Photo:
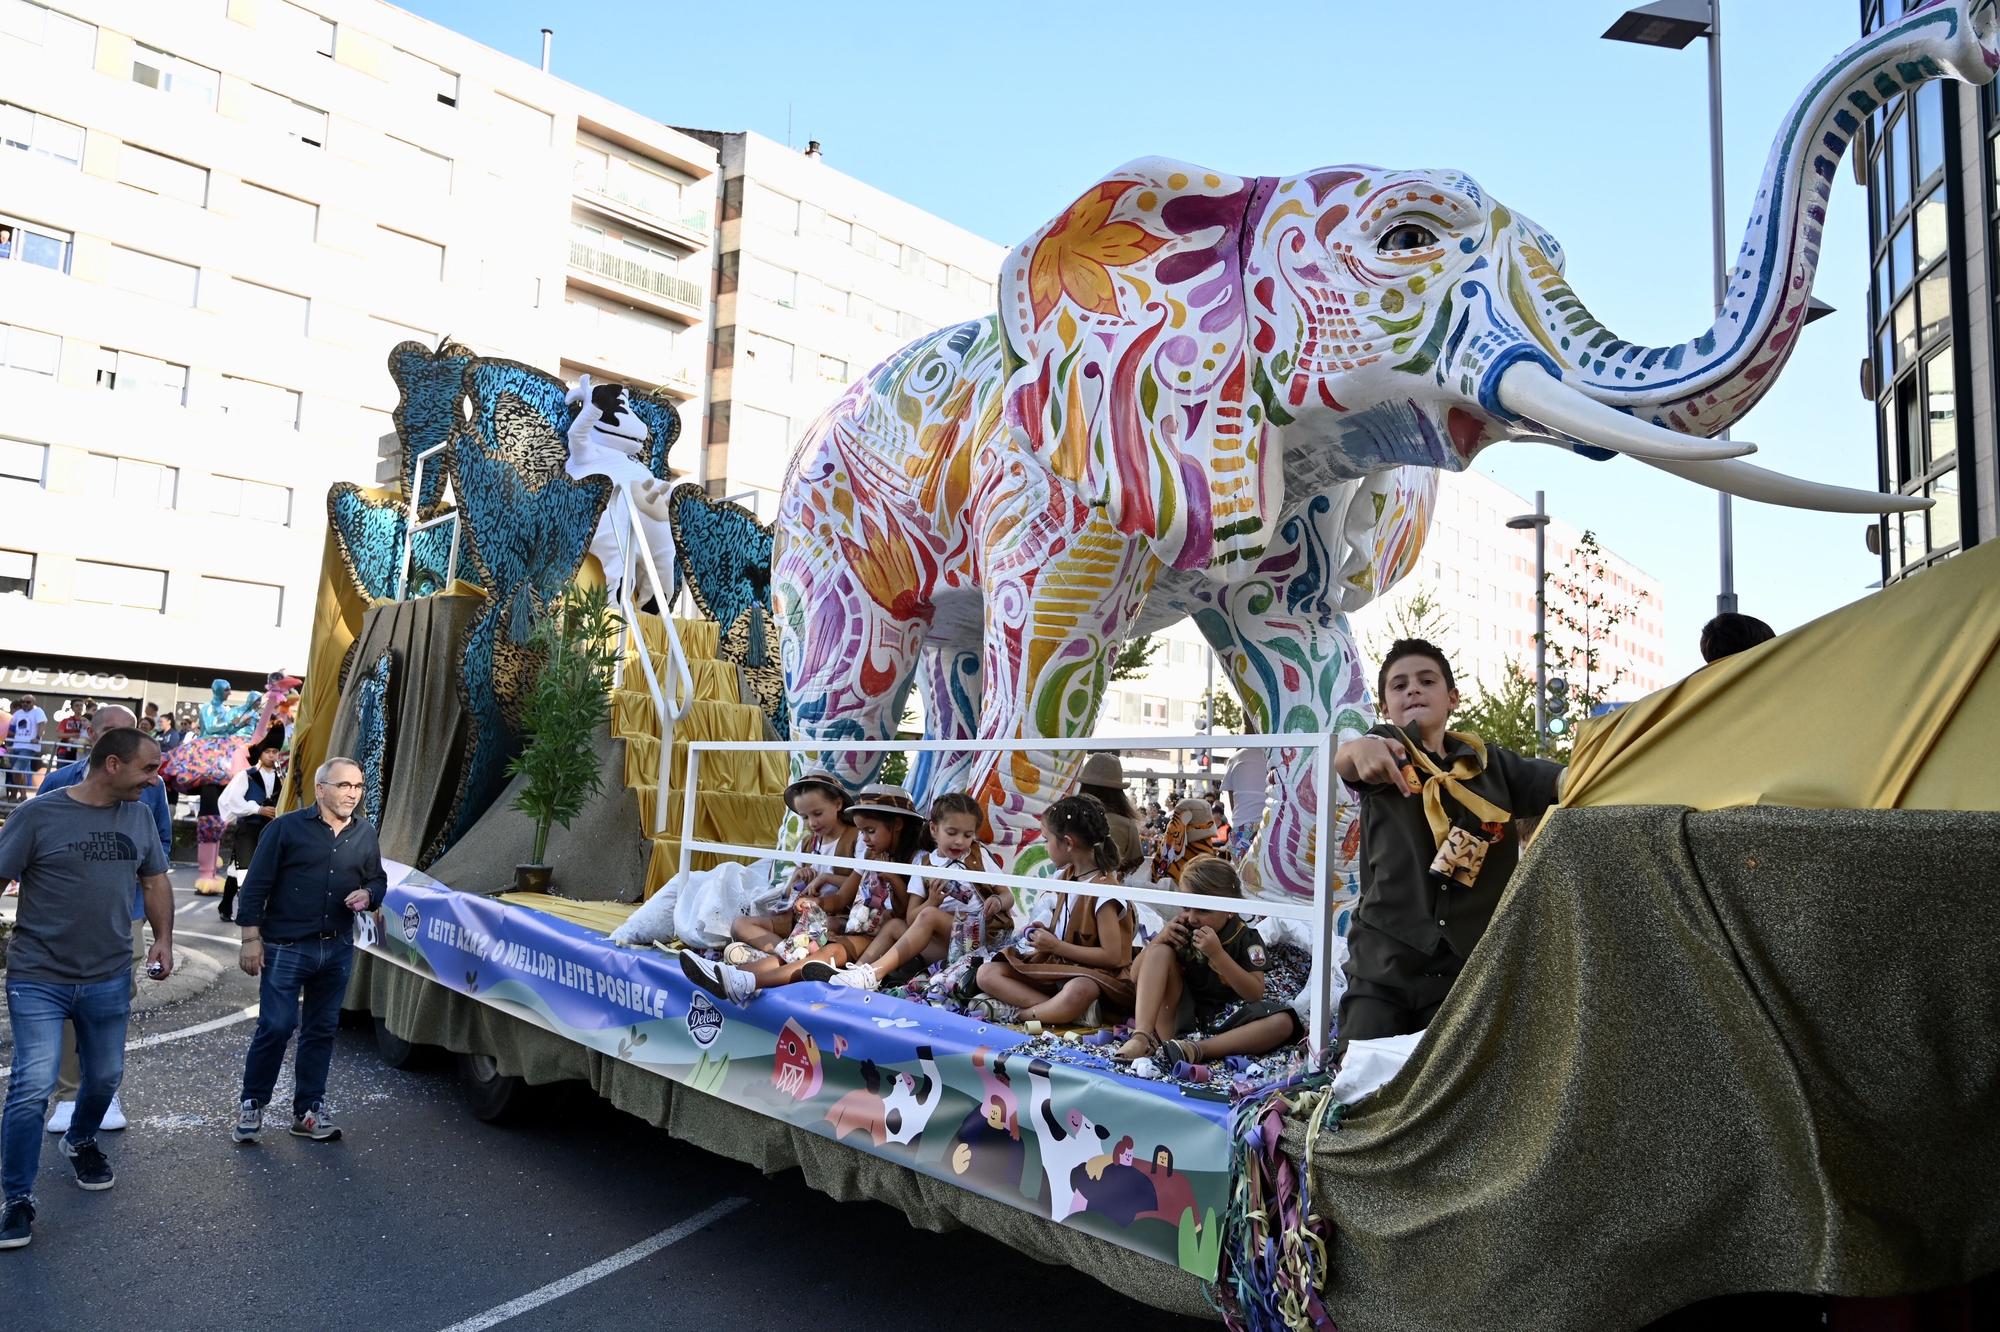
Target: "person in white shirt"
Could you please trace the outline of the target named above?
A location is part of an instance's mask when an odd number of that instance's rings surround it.
[[[11,799],[24,799],[33,794],[33,773],[39,759],[42,730],[48,719],[32,695],[21,695],[11,714],[7,736],[10,761],[6,779],[6,796]]]
[[[231,863],[217,911],[223,920],[231,920],[239,884],[237,869],[246,873],[264,829],[277,815],[277,802],[283,778],[277,763],[283,749],[276,737],[266,737],[252,754],[252,766],[237,774],[224,789],[218,800],[219,817],[234,825]]]

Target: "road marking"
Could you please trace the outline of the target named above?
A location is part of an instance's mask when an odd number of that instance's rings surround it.
[[[124,1048],[127,1053],[183,1039],[232,1026],[257,1017],[260,1010],[258,1005],[251,1005],[233,1013],[202,1023],[129,1041]],[[0,1066],[0,1078],[10,1076],[12,1065]]]
[[[550,1302],[637,1262],[698,1232],[721,1218],[747,1204],[747,1197],[726,1198],[680,1223],[590,1266],[485,1312],[449,1326],[442,1332],[479,1332]]]

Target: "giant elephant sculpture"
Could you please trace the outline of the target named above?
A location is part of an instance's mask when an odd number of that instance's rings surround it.
[[[809,430],[791,464],[776,525],[774,597],[795,736],[831,741],[892,735],[912,683],[924,690],[933,737],[1060,738],[1090,730],[1117,644],[1191,614],[1220,656],[1254,730],[1351,734],[1369,724],[1371,697],[1344,615],[1408,570],[1420,546],[1438,469],[1461,469],[1498,441],[1543,441],[1603,460],[1619,453],[1743,498],[1844,512],[1882,513],[1925,503],[1791,479],[1732,460],[1750,446],[1713,441],[1768,390],[1803,326],[1834,167],[1866,117],[1883,102],[1934,76],[1984,83],[1994,76],[1993,0],[1925,5],[1848,48],[1800,96],[1777,134],[1725,304],[1708,330],[1677,346],[1643,346],[1614,337],[1570,289],[1556,240],[1462,172],[1332,166],[1281,177],[1242,177],[1157,157],[1129,163],[1095,184],[1005,258],[996,314],[915,340],[858,382]],[[1002,844],[1031,841],[1041,807],[1071,782],[1082,755],[1056,747],[1029,753],[966,755],[919,770],[927,788],[977,790]],[[1318,793],[1305,749],[1281,754],[1250,868],[1266,894],[1310,892]]]

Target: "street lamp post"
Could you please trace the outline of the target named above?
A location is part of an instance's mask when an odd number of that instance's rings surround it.
[[[1521,530],[1532,528],[1535,534],[1535,604],[1536,610],[1535,751],[1538,756],[1545,746],[1546,736],[1545,704],[1547,679],[1545,532],[1550,516],[1545,512],[1544,492],[1539,490],[1535,494],[1535,512],[1507,519],[1506,526],[1511,529]]]
[[[1628,10],[1602,34],[1603,38],[1679,50],[1698,37],[1707,38],[1712,240],[1713,296],[1716,314],[1720,315],[1726,295],[1728,266],[1724,217],[1723,132],[1721,78],[1721,0],[1662,0]],[[1738,603],[1734,583],[1733,510],[1729,493],[1718,492],[1719,591],[1717,598],[1717,614],[1736,612]],[[1727,440],[1731,433],[1725,428],[1718,437]]]

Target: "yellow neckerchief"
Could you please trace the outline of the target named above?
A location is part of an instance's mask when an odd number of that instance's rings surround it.
[[[1506,823],[1514,818],[1510,812],[1477,795],[1462,785],[1461,780],[1484,773],[1486,761],[1486,744],[1476,733],[1447,731],[1444,738],[1460,740],[1472,753],[1457,756],[1449,769],[1441,769],[1417,741],[1399,727],[1394,727],[1402,737],[1410,761],[1424,774],[1421,786],[1426,818],[1437,847],[1442,847],[1450,829],[1450,820],[1443,807],[1443,795],[1448,791],[1470,813],[1483,823]]]

